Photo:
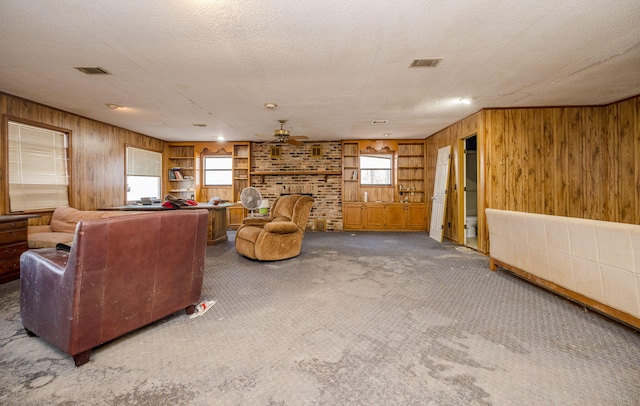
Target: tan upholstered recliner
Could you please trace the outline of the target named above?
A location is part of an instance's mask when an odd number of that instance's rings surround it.
[[[236,249],[238,253],[250,258],[265,261],[279,260],[291,258],[300,254],[302,241],[305,231],[307,221],[314,202],[313,197],[294,194],[283,196],[276,199],[271,209],[269,218],[246,218],[238,229],[236,235]]]

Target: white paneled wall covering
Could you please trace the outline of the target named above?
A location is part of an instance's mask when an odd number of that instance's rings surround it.
[[[636,318],[628,321],[640,328],[640,225],[629,224],[492,209],[486,209],[489,231],[490,255],[492,262],[514,271],[522,271],[577,294],[568,296],[580,300],[580,295]],[[617,317],[616,311],[610,312],[605,307],[604,312]],[[545,287],[554,289],[551,284],[541,283]],[[588,305],[594,305],[586,300]]]

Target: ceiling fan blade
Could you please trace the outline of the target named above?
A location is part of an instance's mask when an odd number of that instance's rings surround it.
[[[290,136],[287,140],[287,144],[288,143],[295,146],[299,146],[303,145],[303,143],[294,139],[291,137]]]
[[[297,135],[295,136],[291,136],[288,138],[299,139],[308,139],[308,137],[304,135]]]

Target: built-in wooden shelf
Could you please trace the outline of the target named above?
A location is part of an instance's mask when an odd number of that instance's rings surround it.
[[[342,175],[342,171],[254,171],[249,173],[252,175],[262,176],[262,181],[264,184],[264,176],[279,176],[302,175],[321,175],[325,176],[325,182],[328,176],[333,175]]]

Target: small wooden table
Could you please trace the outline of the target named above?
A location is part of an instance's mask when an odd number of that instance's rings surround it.
[[[4,283],[13,280],[18,279],[20,275],[20,257],[22,253],[28,250],[27,239],[27,222],[29,218],[39,217],[36,215],[2,215],[0,218],[0,283]]]
[[[183,206],[178,209],[174,209],[166,208],[158,204],[148,205],[130,205],[102,208],[97,210],[110,211],[151,211],[182,210],[205,209],[209,212],[208,222],[207,245],[215,245],[221,242],[228,240],[227,231],[228,226],[227,221],[227,209],[228,205],[215,205],[207,203],[198,203],[198,206]]]

